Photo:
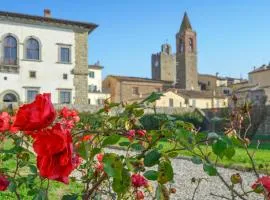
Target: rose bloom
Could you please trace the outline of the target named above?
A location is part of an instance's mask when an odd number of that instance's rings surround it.
[[[104,155],[102,153],[98,153],[100,154],[96,154],[98,155],[96,156],[98,161],[101,162],[102,162],[103,158]]]
[[[10,115],[6,112],[2,112],[0,115],[0,132],[3,132],[9,130],[10,126],[10,119],[11,119]]]
[[[129,130],[126,134],[128,139],[131,141],[132,141],[135,136],[136,132],[135,130]]]
[[[6,176],[0,174],[0,191],[4,191],[8,188],[9,184],[9,182]]]
[[[136,191],[136,198],[134,199],[139,200],[144,200],[144,195],[142,191]]]
[[[40,130],[35,135],[33,144],[33,148],[37,155],[37,166],[42,177],[62,182],[66,184],[69,182],[68,178],[71,172],[77,167],[80,162],[78,156],[74,154],[71,134],[69,129],[64,129],[60,123],[56,123],[52,128]]]
[[[56,113],[51,101],[51,94],[47,93],[43,93],[45,94],[40,94],[36,96],[35,101],[29,104],[25,104],[19,108],[18,112],[17,112],[15,121],[13,125],[15,127],[23,131],[30,131],[39,130],[48,126],[53,122],[56,116]]]
[[[253,189],[255,189],[258,184],[262,184],[265,189],[270,193],[270,176],[263,176],[257,180],[252,186]]]
[[[133,174],[131,177],[131,181],[133,186],[135,187],[139,187],[143,186],[147,187],[148,183],[147,181],[142,175],[138,174]]]
[[[146,131],[147,130],[137,130],[137,133],[138,135],[143,137],[144,135],[145,137]]]
[[[61,116],[66,119],[71,119],[75,122],[79,122],[80,119],[78,115],[78,112],[74,110],[70,109],[66,108],[68,107],[63,107],[60,111],[60,116]]]

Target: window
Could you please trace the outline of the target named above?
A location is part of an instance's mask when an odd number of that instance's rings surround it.
[[[91,104],[91,99],[88,99],[88,104]]]
[[[15,94],[11,93],[6,93],[8,94],[5,94],[3,98],[3,102],[17,102],[18,100]]]
[[[209,87],[211,83],[209,82],[211,81],[208,81],[208,85]]]
[[[40,50],[39,43],[36,39],[32,38],[31,38],[27,40],[26,45],[26,59],[35,60],[39,60],[40,58]]]
[[[11,65],[16,65],[17,63],[17,40],[12,36],[7,36],[4,40],[4,59],[3,57],[4,64]]]
[[[63,75],[63,79],[66,80],[68,79],[68,74],[64,73]]]
[[[104,99],[97,99],[97,105],[103,105],[104,103]]]
[[[65,90],[61,90],[60,93],[60,102],[58,103],[63,104],[70,104],[71,102],[71,91]]]
[[[193,99],[192,102],[192,107],[196,107],[196,99]]]
[[[59,62],[62,63],[70,63],[71,61],[71,47],[69,46],[60,46],[59,49]]]
[[[36,78],[36,71],[29,71],[29,77],[32,78]]]
[[[183,53],[184,51],[184,43],[182,39],[180,39],[179,50],[180,53]]]
[[[139,95],[139,88],[137,87],[133,87],[132,90],[132,95]]]
[[[97,86],[93,84],[92,84],[88,86],[88,91],[91,92],[97,92]]]
[[[31,102],[34,101],[36,96],[39,92],[37,89],[28,89],[27,92],[27,102]]]
[[[173,107],[174,105],[174,101],[171,97],[169,100],[169,107]]]
[[[7,77],[5,75],[4,80],[7,80]]]
[[[95,78],[95,74],[94,71],[90,71],[89,74],[89,78]]]
[[[193,52],[194,47],[193,46],[193,39],[191,38],[189,38],[189,51],[192,52]]]

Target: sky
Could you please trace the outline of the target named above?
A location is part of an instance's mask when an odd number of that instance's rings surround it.
[[[104,66],[103,77],[110,74],[117,75],[135,76],[144,77],[151,77],[151,54],[159,52],[163,43],[167,42],[172,45],[173,51],[175,53],[175,36],[179,29],[184,12],[187,11],[190,20],[193,28],[197,33],[198,69],[199,73],[215,74],[217,72],[223,76],[230,76],[247,78],[247,73],[255,67],[270,63],[270,0],[264,0],[155,0],[37,0],[0,0],[0,10],[37,15],[43,15],[44,8],[50,8],[53,17],[58,18],[96,23],[100,26],[89,35],[89,65],[98,61]]]

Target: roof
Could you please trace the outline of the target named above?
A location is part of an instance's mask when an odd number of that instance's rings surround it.
[[[103,69],[105,67],[98,65],[88,65],[88,69]]]
[[[89,29],[88,30],[89,33],[97,27],[99,26],[97,24],[84,22],[67,20],[54,18],[50,17],[46,17],[33,15],[17,13],[12,12],[0,11],[0,20],[11,20],[10,17],[16,18],[18,20],[29,20],[32,22],[30,23],[37,22],[40,24],[40,22],[45,24],[56,25],[67,25],[75,26],[79,28]]]
[[[197,75],[202,77],[203,75],[205,77],[218,78],[217,76],[209,74],[199,74]]]
[[[270,70],[270,64],[268,65],[264,65],[266,64],[262,65],[261,67],[256,68],[255,67],[253,71],[249,72],[249,74],[260,72],[261,72],[265,71]]]
[[[209,91],[198,91],[192,90],[176,89],[172,89],[174,90],[170,90],[172,91],[179,95],[190,98],[209,98],[207,99],[212,98],[210,99],[215,98],[225,98],[225,96],[217,95],[214,96],[211,91],[207,92]]]
[[[183,32],[185,30],[189,30],[187,29],[192,30],[192,27],[190,21],[186,12],[185,11],[184,15],[180,29],[180,32]]]
[[[137,82],[145,82],[156,83],[166,84],[170,84],[174,83],[170,81],[165,81],[152,79],[148,78],[136,77],[122,76],[114,75],[111,75],[107,76],[107,78],[111,77],[116,79],[120,81],[124,81]]]

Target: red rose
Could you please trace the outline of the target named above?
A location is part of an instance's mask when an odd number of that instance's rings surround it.
[[[147,180],[141,175],[139,174],[133,174],[131,177],[132,184],[134,187],[138,187],[145,186],[145,188],[148,184]]]
[[[147,130],[137,130],[137,133],[138,135],[143,137],[144,135],[145,137],[146,131]]]
[[[19,130],[28,131],[39,130],[48,126],[53,122],[56,116],[56,113],[50,99],[51,95],[47,93],[43,94],[40,94],[36,96],[35,101],[29,104],[26,104],[19,108],[18,112],[17,112],[15,121],[13,125],[15,127],[19,128]]]
[[[270,176],[263,176],[257,180],[252,186],[253,189],[257,189],[255,188],[259,185],[257,184],[262,184],[265,189],[270,193]]]
[[[37,166],[39,170],[41,176],[50,179],[59,181],[68,184],[68,178],[71,172],[77,167],[79,162],[78,157],[74,155],[73,151],[73,147],[71,134],[69,129],[64,129],[60,123],[56,123],[52,128],[40,130],[35,134],[33,146],[34,150],[37,154]]]
[[[126,135],[127,135],[127,137],[131,142],[135,136],[136,131],[134,130],[129,130]]]
[[[103,158],[104,155],[100,153],[98,155],[97,153],[97,157],[96,155],[98,161],[101,162],[102,162]]]
[[[139,200],[144,200],[144,195],[142,191],[136,191],[136,198],[134,199]]]
[[[5,191],[9,185],[9,182],[6,176],[0,174],[0,191]]]
[[[2,112],[0,115],[0,132],[3,132],[9,130],[10,126],[10,119],[11,119],[10,115],[6,112]]]

